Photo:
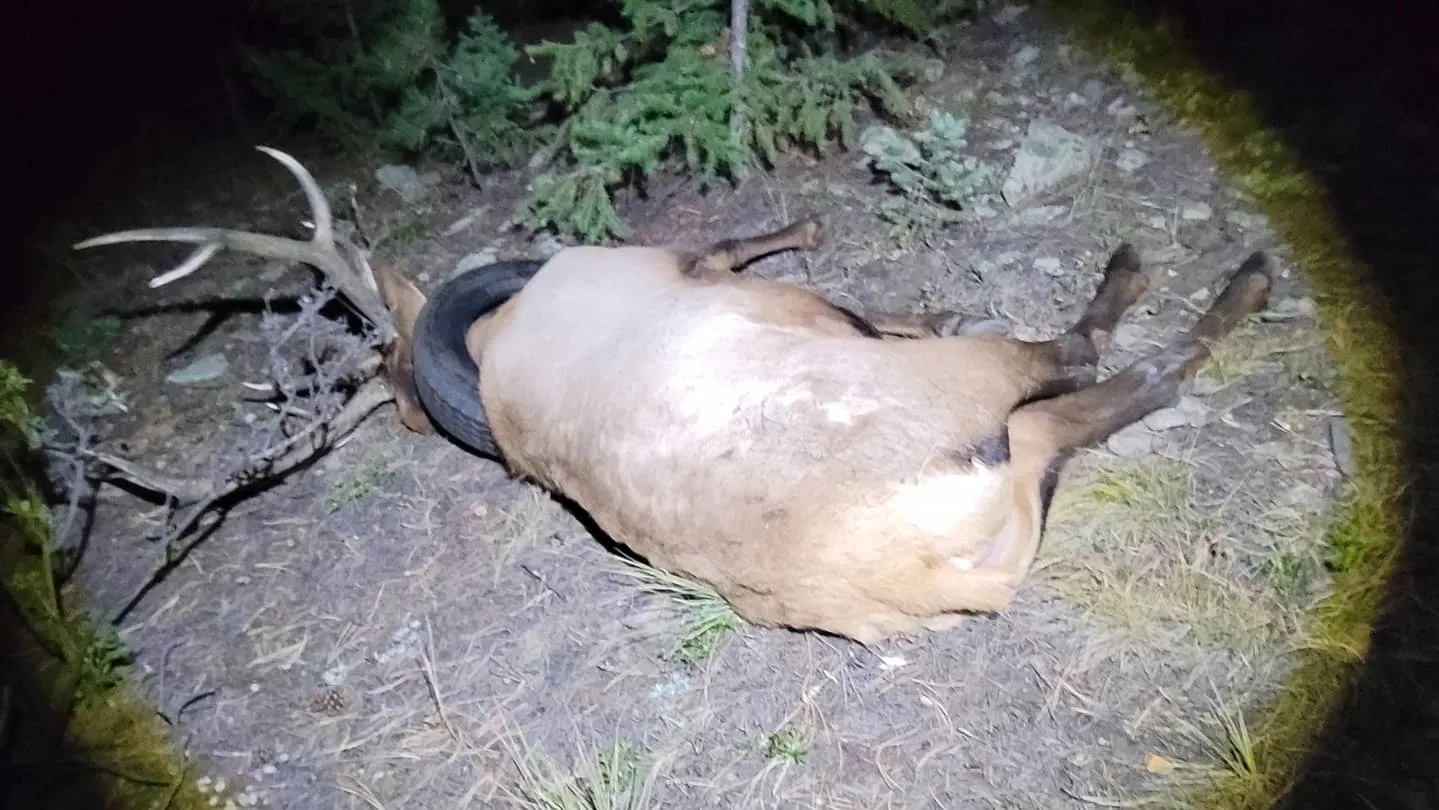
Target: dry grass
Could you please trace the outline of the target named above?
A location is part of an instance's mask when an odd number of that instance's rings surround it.
[[[1252,315],[1238,326],[1227,339],[1215,345],[1210,359],[1199,373],[1199,377],[1214,380],[1222,389],[1246,377],[1282,372],[1292,379],[1306,381],[1326,377],[1328,362],[1320,338],[1309,330],[1297,332],[1275,328]]]
[[[564,528],[569,518],[559,504],[541,489],[531,487],[527,489],[509,505],[491,516],[487,513],[484,528],[496,555],[495,564],[492,568],[492,583],[497,585],[512,572],[510,562],[515,554],[555,535]]]
[[[605,749],[592,753],[577,751],[581,764],[575,771],[567,772],[555,762],[529,745],[520,734],[510,734],[506,742],[506,748],[519,773],[520,783],[507,791],[520,807],[535,810],[640,810],[649,806],[656,770],[646,770],[629,745],[618,741]]]
[[[1152,641],[1186,633],[1195,644],[1249,650],[1265,643],[1284,627],[1285,611],[1268,580],[1255,577],[1243,564],[1221,551],[1231,545],[1229,534],[1242,519],[1228,514],[1228,498],[1216,507],[1197,503],[1194,467],[1184,462],[1158,458],[1101,471],[1085,480],[1071,481],[1056,494],[1049,531],[1049,554],[1040,576],[1063,598],[1136,640]]]
[[[643,592],[664,599],[667,604],[670,621],[678,625],[679,638],[669,653],[669,657],[691,664],[698,664],[709,658],[729,635],[743,624],[742,620],[719,594],[706,585],[627,557],[617,557],[619,564],[613,569],[615,573],[631,581]]]

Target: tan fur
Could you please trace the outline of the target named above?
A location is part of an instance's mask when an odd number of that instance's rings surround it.
[[[1072,394],[1020,405],[1042,386],[1064,378],[1077,341],[1103,339],[1114,324],[1088,318],[1067,342],[1030,343],[989,335],[938,337],[902,317],[889,325],[920,340],[856,337],[852,322],[815,294],[794,286],[723,273],[746,255],[744,243],[722,242],[718,261],[657,247],[576,247],[559,252],[503,308],[469,328],[466,345],[480,368],[479,391],[492,433],[511,471],[564,495],[583,508],[606,533],[660,567],[710,583],[748,620],[761,624],[825,630],[869,643],[890,635],[951,626],[966,612],[1001,610],[1011,601],[1040,547],[1045,475],[1076,444],[1121,424],[1138,408],[1156,408],[1179,372],[1140,370]],[[1130,272],[1095,299],[1120,314],[1144,289],[1143,277]],[[974,448],[1008,431],[1010,459],[989,465],[972,458]],[[1192,374],[1189,358],[1207,356],[1207,344],[1175,348]],[[1236,305],[1261,306],[1267,285]]]
[[[433,432],[434,428],[420,402],[414,386],[411,340],[413,326],[426,300],[424,294],[390,265],[381,265],[372,267],[382,301],[396,322],[402,325],[396,337],[384,351],[384,369],[393,389],[399,418],[403,426],[417,433],[426,434]]]

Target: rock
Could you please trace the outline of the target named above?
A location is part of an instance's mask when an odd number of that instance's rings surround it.
[[[1037,46],[1031,45],[1025,45],[1018,50],[1011,58],[1011,64],[1017,69],[1022,70],[1026,68],[1036,61],[1040,57],[1041,51]]]
[[[1125,120],[1137,116],[1138,112],[1134,106],[1129,104],[1121,97],[1113,100],[1106,108],[1107,113],[1119,120]]]
[[[259,274],[261,281],[265,283],[273,283],[277,281],[293,266],[291,262],[271,261],[264,264]]]
[[[1254,232],[1261,232],[1268,229],[1268,218],[1260,214],[1252,214],[1241,211],[1228,211],[1226,215],[1226,220],[1243,231]]]
[[[1327,430],[1330,448],[1338,471],[1346,478],[1352,478],[1353,470],[1353,453],[1352,438],[1346,421],[1341,417],[1332,417],[1327,420]]]
[[[1175,407],[1177,411],[1185,416],[1188,424],[1194,427],[1204,427],[1209,421],[1210,408],[1195,396],[1182,396],[1179,402]]]
[[[1308,297],[1295,298],[1286,296],[1275,301],[1264,311],[1257,316],[1262,320],[1272,322],[1293,320],[1303,318],[1314,318],[1317,314],[1317,306],[1313,299]]]
[[[1116,159],[1115,164],[1120,170],[1129,173],[1133,172],[1141,168],[1149,162],[1149,157],[1139,150],[1130,148],[1122,150]]]
[[[458,261],[451,275],[457,276],[475,269],[494,263],[498,257],[497,251],[492,247],[487,247],[469,254]]]
[[[1112,340],[1114,346],[1122,350],[1136,350],[1148,343],[1148,333],[1145,328],[1133,323],[1122,323],[1113,331]]]
[[[426,184],[412,167],[404,165],[386,165],[378,168],[374,174],[376,181],[380,183],[382,187],[395,191],[406,203],[414,203],[423,197],[427,189]]]
[[[1205,221],[1211,218],[1213,214],[1212,208],[1207,203],[1201,202],[1186,202],[1181,205],[1180,212],[1181,219],[1187,221]]]
[[[442,232],[442,236],[447,237],[453,236],[472,226],[478,218],[484,214],[487,210],[489,206],[481,206],[458,219],[448,226]]]
[[[1062,271],[1062,263],[1060,259],[1053,257],[1043,257],[1033,261],[1033,268],[1047,275],[1054,277],[1061,275]]]
[[[1209,396],[1217,392],[1222,388],[1222,384],[1217,380],[1212,377],[1201,376],[1195,378],[1192,383],[1190,389],[1190,393],[1195,397]]]
[[[1065,206],[1039,206],[1021,211],[1016,218],[1018,223],[1024,225],[1040,225],[1048,223],[1062,215],[1069,209]]]
[[[185,366],[170,373],[166,378],[167,382],[178,384],[191,384],[213,380],[223,375],[228,369],[228,358],[222,353],[213,353],[198,358]]]
[[[1143,424],[1152,431],[1161,432],[1184,426],[1202,427],[1208,420],[1208,407],[1194,397],[1182,397],[1175,406],[1154,411],[1142,419]]]
[[[999,212],[990,205],[983,203],[972,203],[969,207],[969,211],[977,218],[985,219],[995,217]]]
[[[1097,150],[1092,139],[1076,134],[1050,122],[1037,120],[1031,122],[1016,153],[1013,166],[1003,183],[1002,196],[1011,207],[1018,207],[1039,193],[1052,189],[1067,180],[1087,171],[1094,161]]]
[[[996,23],[1002,26],[1007,26],[1013,24],[1023,14],[1027,11],[1027,7],[1020,5],[1006,5],[993,13],[992,18]]]
[[[1151,412],[1142,419],[1142,423],[1152,431],[1161,432],[1187,425],[1189,421],[1187,416],[1176,407],[1170,407]]]
[[[535,248],[540,257],[548,259],[567,247],[564,243],[552,234],[548,233],[541,233],[534,241]]]
[[[1120,457],[1131,458],[1141,456],[1152,451],[1154,440],[1153,433],[1141,423],[1129,426],[1111,435],[1106,442],[1106,446],[1110,452]]]

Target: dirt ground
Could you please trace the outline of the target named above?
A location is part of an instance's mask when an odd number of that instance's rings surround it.
[[[1263,219],[1214,169],[1197,135],[1165,119],[1130,78],[1092,59],[1029,12],[1008,10],[947,34],[952,55],[941,79],[915,89],[932,105],[968,119],[970,148],[1004,173],[1031,119],[1049,119],[1103,147],[1091,172],[1020,208],[983,198],[933,245],[894,242],[873,208],[885,194],[855,152],[789,160],[774,172],[702,196],[684,182],[657,180],[648,200],[622,200],[637,243],[695,243],[769,229],[813,212],[828,217],[831,242],[819,252],[767,258],[748,272],[809,285],[838,302],[901,310],[949,308],[1007,319],[1019,337],[1045,337],[1068,325],[1094,290],[1103,261],[1122,239],[1138,246],[1155,283],[1120,328],[1104,369],[1120,368],[1190,324],[1250,250],[1270,250],[1281,272],[1269,315],[1236,331],[1180,403],[1076,459],[1068,468],[1035,573],[1011,610],[946,631],[866,648],[823,636],[741,626],[695,662],[673,659],[684,609],[635,587],[610,553],[549,498],[440,439],[405,432],[387,405],[319,464],[240,507],[129,615],[122,635],[138,656],[133,678],[161,711],[178,715],[176,735],[225,804],[272,807],[467,807],[519,802],[518,745],[572,769],[623,742],[651,778],[653,807],[1084,808],[1175,797],[1224,771],[1231,747],[1225,721],[1255,723],[1284,676],[1308,606],[1324,589],[1320,542],[1327,509],[1344,487],[1328,438],[1339,412],[1308,289]],[[236,405],[239,383],[264,367],[255,314],[237,312],[195,341],[208,312],[176,311],[133,319],[105,363],[124,378],[132,409],[120,432],[131,457],[176,475],[199,470],[250,406]],[[299,152],[326,184],[354,178],[375,217],[421,216],[426,233],[388,253],[425,289],[438,285],[461,257],[489,246],[499,258],[538,254],[539,246],[501,227],[526,178],[498,176],[481,192],[446,183],[408,213],[373,186],[370,166],[340,172]],[[307,275],[224,254],[198,275],[154,293],[144,283],[184,253],[151,245],[84,256],[134,308],[302,290]],[[144,538],[154,514],[129,493],[106,489],[77,584],[100,615],[113,615],[153,573],[160,551]],[[285,177],[255,155],[270,177],[253,203],[231,198],[191,212],[229,226],[294,229],[298,198],[272,196]],[[212,351],[226,354],[231,370],[210,384],[165,384],[166,373]]]

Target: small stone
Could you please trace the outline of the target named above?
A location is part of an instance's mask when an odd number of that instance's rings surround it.
[[[1147,330],[1140,326],[1132,323],[1123,323],[1118,326],[1113,333],[1112,340],[1115,347],[1120,349],[1131,350],[1138,348],[1147,342],[1148,338]]]
[[[262,281],[266,283],[273,283],[279,280],[289,268],[293,266],[290,262],[272,261],[265,264],[259,274]]]
[[[1091,79],[1084,82],[1082,89],[1082,93],[1090,102],[1097,103],[1102,99],[1105,91],[1104,85],[1099,79]]]
[[[1161,432],[1188,425],[1189,421],[1188,416],[1175,407],[1170,407],[1151,412],[1142,419],[1143,424],[1152,431]]]
[[[1011,58],[1011,62],[1016,69],[1023,69],[1029,66],[1039,58],[1041,54],[1041,50],[1035,45],[1025,45],[1016,52]]]
[[[1114,454],[1121,457],[1130,458],[1140,456],[1152,451],[1154,440],[1153,434],[1143,423],[1129,426],[1111,435],[1106,442],[1106,447]]]
[[[1222,387],[1221,383],[1217,380],[1211,377],[1202,376],[1194,379],[1190,389],[1191,394],[1197,397],[1202,396],[1209,396],[1219,391]]]
[[[1267,218],[1263,215],[1246,213],[1242,211],[1231,211],[1226,214],[1226,219],[1232,224],[1244,231],[1256,232],[1265,230],[1268,226]]]
[[[1007,265],[1019,262],[1023,255],[1017,251],[1006,251],[999,254],[995,257],[995,261],[1001,265]]]
[[[469,254],[458,260],[451,277],[460,275],[497,262],[498,254],[495,248],[487,247]]]
[[[228,369],[228,360],[223,353],[212,353],[199,358],[183,367],[170,373],[166,378],[167,382],[178,384],[190,384],[213,380],[223,375]]]
[[[997,215],[997,210],[991,206],[983,203],[975,203],[970,206],[969,209],[973,215],[979,218],[990,218]]]
[[[1120,170],[1129,173],[1133,172],[1141,168],[1149,162],[1149,157],[1139,150],[1130,148],[1122,150],[1116,159],[1115,164]]]
[[[1146,759],[1146,768],[1150,773],[1158,775],[1166,775],[1170,773],[1174,770],[1174,763],[1161,755],[1150,753]]]
[[[1182,204],[1180,211],[1181,220],[1190,221],[1204,221],[1211,218],[1213,214],[1212,208],[1207,203],[1190,201]]]
[[[226,786],[226,781],[224,777],[218,777],[214,783],[215,791],[218,793],[224,793]]]
[[[548,233],[542,233],[534,242],[536,250],[541,257],[548,259],[567,247],[565,244],[552,234]]]
[[[1155,230],[1164,231],[1168,231],[1168,220],[1162,215],[1155,214],[1146,216],[1143,221],[1145,225]]]
[[[337,663],[322,672],[321,678],[324,683],[329,686],[338,686],[343,683],[348,672],[348,666],[342,663]]]
[[[992,18],[998,25],[1007,26],[1013,24],[1027,10],[1027,6],[1017,5],[1007,5],[993,13]]]
[[[1175,406],[1175,410],[1184,415],[1189,425],[1196,427],[1203,427],[1209,422],[1209,407],[1193,396],[1181,396],[1179,403]]]
[[[445,228],[442,232],[443,237],[449,237],[454,236],[472,226],[483,213],[487,210],[487,206],[476,209],[461,217]]]
[[[267,764],[261,767],[261,772],[266,775],[271,775],[276,773],[278,768],[273,764]],[[284,762],[288,760],[288,755],[281,755],[280,761]]]
[[[424,194],[426,190],[426,179],[422,179],[417,173],[413,167],[402,165],[387,165],[377,168],[374,174],[375,179],[382,186],[397,193],[407,203],[413,203],[419,200]]]
[[[1025,209],[1018,214],[1017,219],[1020,224],[1027,225],[1040,225],[1048,223],[1062,215],[1067,211],[1067,207],[1054,205],[1055,206],[1041,206]]]
[[[1269,307],[1258,315],[1262,321],[1286,321],[1304,318],[1314,318],[1317,314],[1317,306],[1313,299],[1308,297],[1283,297],[1271,303]]]
[[[1106,112],[1117,119],[1123,120],[1136,116],[1138,111],[1134,106],[1129,104],[1121,97],[1113,100],[1106,108]]]
[[[1043,273],[1050,276],[1059,276],[1062,272],[1062,263],[1060,259],[1053,257],[1045,257],[1034,260],[1033,267]]]

